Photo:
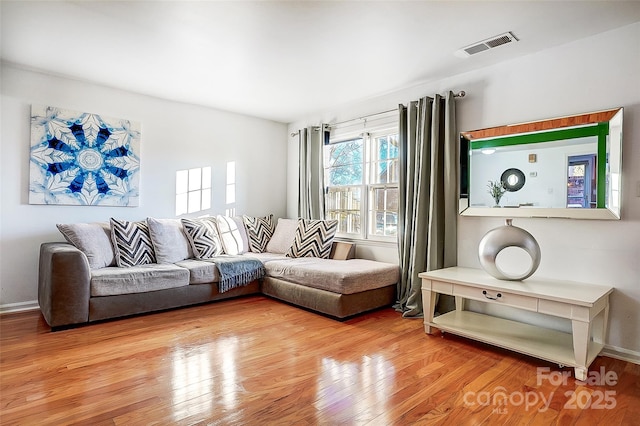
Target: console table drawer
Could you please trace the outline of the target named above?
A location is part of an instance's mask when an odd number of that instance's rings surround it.
[[[570,304],[547,300],[540,300],[538,311],[541,313],[574,320],[579,320],[587,322],[591,320],[589,308]]]
[[[558,302],[547,300],[540,300],[539,307],[539,313],[546,314],[564,318],[571,318],[572,307],[570,304]]]
[[[473,287],[455,284],[453,290],[453,295],[469,299],[473,299],[490,303],[496,303],[504,305],[532,311],[537,311],[538,307],[538,298],[519,295],[492,289],[484,289],[477,287]]]
[[[440,281],[435,281],[435,280],[431,282],[431,287],[432,291],[443,294],[452,295],[453,293],[453,285],[454,284]]]

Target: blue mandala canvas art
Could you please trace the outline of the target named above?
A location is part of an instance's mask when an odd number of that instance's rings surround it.
[[[111,118],[95,114],[78,112],[47,106],[33,105],[31,117],[30,183],[29,204],[40,204],[99,206],[137,206],[139,197],[139,162],[140,124],[130,120]]]

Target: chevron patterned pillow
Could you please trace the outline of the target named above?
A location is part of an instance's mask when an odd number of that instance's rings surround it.
[[[211,217],[210,218],[194,219],[181,219],[184,231],[192,247],[195,257],[200,260],[212,258],[223,254],[223,250],[216,226],[215,218]]]
[[[273,219],[273,215],[262,217],[252,217],[244,215],[243,218],[249,240],[249,244],[251,251],[261,253],[266,251],[266,247],[274,232],[275,226]]]
[[[135,222],[110,218],[111,236],[113,243],[115,258],[117,266],[122,267],[129,267],[139,265],[155,263],[156,259],[147,223],[145,221]]]
[[[299,219],[294,241],[292,245],[285,255],[288,257],[308,257],[329,258],[331,251],[333,241],[338,225],[338,220],[313,220]]]

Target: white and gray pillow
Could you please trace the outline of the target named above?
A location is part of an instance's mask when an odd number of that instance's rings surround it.
[[[274,232],[266,247],[266,252],[273,253],[283,254],[287,252],[291,246],[295,238],[296,231],[298,227],[298,219],[293,219],[279,218]]]
[[[190,243],[183,230],[183,226],[180,219],[159,219],[148,217],[147,223],[154,250],[156,257],[157,263],[173,263],[194,257]]]
[[[238,255],[246,252],[248,248],[244,242],[238,224],[234,218],[226,216],[218,215],[216,218],[217,228],[222,244],[225,253],[231,255]],[[244,233],[244,226],[242,223],[242,230]]]
[[[111,230],[111,236],[114,248],[115,257],[117,266],[122,267],[127,267],[155,263],[156,259],[148,227],[146,221],[139,221],[137,222],[110,218]]]
[[[115,256],[111,238],[111,232],[109,223],[105,222],[98,222],[94,223],[56,224],[57,228],[68,242],[72,244],[86,255],[91,269],[97,269],[115,265]]]
[[[193,251],[195,257],[200,260],[209,259],[223,254],[223,248],[219,237],[215,218],[211,217],[197,219],[181,219],[184,231],[192,247]]]
[[[313,220],[299,219],[294,240],[290,248],[286,253],[286,257],[308,257],[329,258],[333,241],[338,225],[338,220]]]
[[[244,215],[243,219],[247,232],[251,251],[259,253],[265,252],[267,245],[273,234],[274,230],[273,215],[269,215],[264,217],[253,217]]]
[[[250,251],[250,247],[246,228],[244,224],[244,221],[242,216],[233,216],[232,218],[236,223],[240,235],[245,252],[246,252]]]

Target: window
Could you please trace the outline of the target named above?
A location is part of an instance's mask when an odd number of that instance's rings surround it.
[[[394,240],[397,233],[398,189],[398,139],[397,128],[363,134],[346,140],[331,141],[325,148],[325,153],[326,215],[327,219],[338,219],[338,234],[345,237],[387,240]]]
[[[209,209],[211,206],[211,167],[205,167],[176,171],[176,215],[196,212]]]

